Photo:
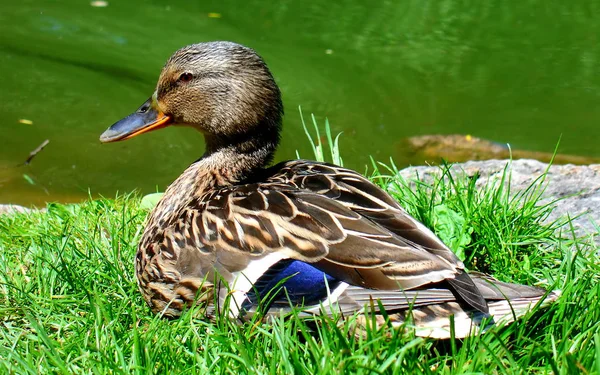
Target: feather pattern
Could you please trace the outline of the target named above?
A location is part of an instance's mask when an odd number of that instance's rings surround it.
[[[394,324],[405,322],[408,313],[413,314],[415,324],[435,336],[448,327],[449,316],[454,315],[461,322],[460,333],[466,334],[486,316],[499,320],[509,313],[508,305],[527,306],[543,298],[545,291],[536,288],[502,283],[483,275],[466,273],[463,264],[445,244],[427,228],[409,215],[392,197],[357,172],[330,164],[304,160],[292,160],[267,168],[279,142],[283,111],[280,92],[264,61],[251,49],[231,42],[214,42],[190,45],[179,50],[167,62],[160,75],[154,95],[133,114],[116,123],[100,137],[103,142],[123,140],[172,123],[191,126],[204,133],[207,152],[171,184],[149,217],[136,256],[136,271],[140,290],[152,310],[167,317],[176,317],[193,303],[207,305],[207,311],[219,312],[226,307],[233,318],[245,319],[261,308],[269,315],[298,306],[307,314],[362,312],[366,304],[374,307],[376,315],[381,304]]]
[[[457,300],[467,306],[466,311],[488,312],[487,304],[480,290],[463,269],[463,265],[449,249],[430,231],[422,227],[382,190],[357,173],[334,165],[302,160],[281,163],[265,171],[261,181],[210,189],[191,197],[188,204],[174,212],[167,228],[156,227],[146,231],[140,250],[154,247],[158,241],[157,233],[168,248],[161,248],[157,254],[174,254],[173,259],[178,258],[178,267],[195,280],[197,286],[218,276],[235,285],[238,296],[236,314],[248,299],[252,300],[252,284],[270,272],[275,263],[264,261],[269,257],[276,260],[287,259],[308,263],[332,281],[368,291],[404,291],[444,282],[453,302]],[[197,291],[192,288],[183,295],[172,294],[177,288],[166,296],[159,296],[162,302],[171,304],[164,314],[178,315],[181,308],[191,303]],[[243,289],[236,280],[243,274],[256,269],[256,264],[262,264],[262,271],[253,276]],[[152,300],[158,294],[141,278],[142,290],[153,290],[147,298],[152,306],[165,306]],[[407,308],[405,301],[389,303],[389,308]],[[355,300],[353,311],[361,311],[361,298]],[[156,221],[152,216],[150,225]]]

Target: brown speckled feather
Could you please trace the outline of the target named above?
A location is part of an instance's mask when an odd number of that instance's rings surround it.
[[[469,276],[462,263],[432,232],[407,214],[391,196],[356,172],[330,164],[301,160],[289,161],[264,169],[271,162],[279,141],[283,111],[280,91],[264,61],[251,49],[232,42],[209,42],[187,46],[174,53],[163,68],[153,95],[137,111],[111,126],[100,138],[102,142],[120,141],[171,124],[190,126],[200,131],[206,140],[205,154],[172,183],[149,217],[136,256],[136,271],[140,290],[153,311],[168,317],[178,317],[186,307],[196,302],[218,311],[226,297],[234,298],[228,313],[235,318],[249,317],[256,308],[257,286],[264,288],[286,267],[302,267],[292,277],[306,276],[315,288],[328,287],[319,294],[298,287],[296,305],[302,305],[306,313],[329,313],[320,307],[327,305],[343,312],[361,312],[365,304],[380,301],[396,323],[404,321],[412,305],[415,323],[441,336],[439,329],[446,330],[449,315],[460,317],[461,334],[468,334],[471,325],[490,313],[496,320],[511,312],[509,300],[522,307],[541,300],[543,290],[498,282],[481,275]],[[284,299],[274,301],[269,314],[285,309]],[[307,297],[313,303],[304,306]]]
[[[311,263],[321,270],[342,281],[365,288],[385,290],[412,289],[425,285],[463,277],[470,281],[461,263],[449,249],[431,232],[409,216],[389,195],[357,173],[343,168],[323,163],[299,160],[280,164],[266,171],[267,177],[260,182],[253,182],[212,189],[208,192],[190,197],[188,204],[178,210],[176,216],[169,220],[169,233],[163,241],[168,247],[160,251],[164,254],[179,254],[177,267],[192,275],[199,285],[206,276],[212,277],[215,270],[232,283],[234,273],[244,270],[252,262],[275,252],[283,258],[291,258]],[[470,292],[475,298],[465,300],[477,310],[486,311],[487,305],[472,282],[460,286],[459,295]],[[152,237],[142,249],[157,242],[156,234],[161,232],[155,229],[148,231]],[[177,296],[169,293],[168,297],[180,300]],[[196,252],[202,254],[201,260]]]

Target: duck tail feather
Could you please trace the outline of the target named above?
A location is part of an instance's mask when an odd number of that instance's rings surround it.
[[[503,326],[520,318],[537,305],[544,307],[555,301],[560,295],[560,291],[553,291],[544,295],[533,297],[516,298],[511,300],[499,300],[489,302],[489,314],[465,310],[463,304],[456,302],[449,302],[415,308],[410,311],[399,312],[388,316],[392,326],[399,327],[413,326],[417,336],[441,339],[448,339],[452,337],[461,338],[484,332],[494,326]]]
[[[469,275],[465,272],[461,272],[456,275],[454,279],[449,279],[447,280],[451,287],[451,290],[456,293],[458,299],[465,302],[475,310],[489,315],[489,308],[487,303],[481,292]]]

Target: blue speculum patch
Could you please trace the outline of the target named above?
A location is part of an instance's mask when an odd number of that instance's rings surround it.
[[[288,259],[277,262],[270,268],[255,282],[253,287],[247,294],[247,298],[242,307],[247,310],[252,306],[257,306],[261,300],[264,307],[297,305],[297,306],[317,304],[327,298],[330,291],[339,285],[340,281],[321,271],[309,264],[301,261]]]

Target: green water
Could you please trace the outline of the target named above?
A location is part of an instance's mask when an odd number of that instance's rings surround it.
[[[282,90],[286,109],[283,143],[276,159],[294,158],[296,148],[303,157],[311,157],[296,108],[301,105],[306,114],[315,113],[320,122],[327,116],[335,133],[343,131],[342,150],[346,165],[363,171],[370,154],[381,161],[393,156],[401,164],[407,160],[399,139],[422,134],[471,134],[526,150],[551,152],[562,133],[560,152],[600,157],[600,2],[595,0],[449,1],[414,0],[370,2],[355,0],[330,2],[316,1],[169,1],[109,1],[108,7],[94,7],[86,0],[40,1],[0,4],[0,123],[2,138],[0,150],[0,203],[42,204],[46,201],[78,201],[90,193],[112,196],[117,192],[161,190],[202,153],[202,137],[187,128],[170,128],[117,144],[99,145],[98,136],[112,123],[131,112],[150,95],[165,59],[180,46],[200,41],[231,40],[253,47],[266,59]],[[16,167],[46,138],[50,144],[28,166]],[[33,121],[31,125],[19,123],[19,118]]]

